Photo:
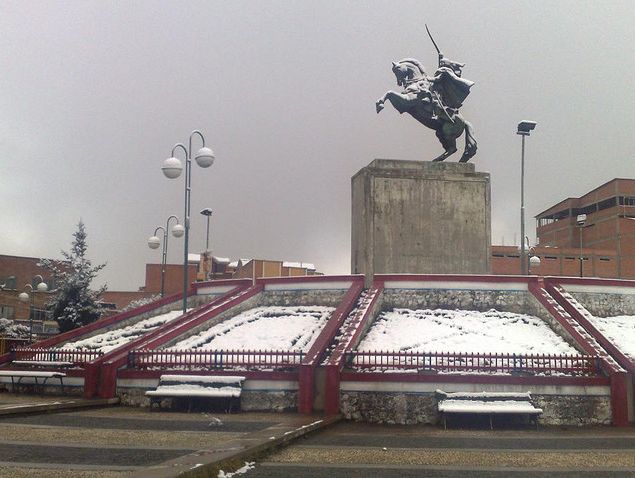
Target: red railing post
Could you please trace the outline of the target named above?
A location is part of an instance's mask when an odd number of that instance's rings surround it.
[[[617,427],[626,427],[629,423],[629,410],[632,406],[632,403],[629,403],[629,395],[628,391],[632,384],[630,384],[631,378],[625,370],[620,372],[615,372],[610,375],[611,401],[612,417],[613,425]]]
[[[340,371],[338,365],[327,365],[325,375],[325,413],[327,416],[339,414],[340,398]]]
[[[311,414],[313,410],[314,390],[315,371],[313,366],[306,364],[301,364],[299,368],[299,383],[298,406],[299,412],[303,414]]]

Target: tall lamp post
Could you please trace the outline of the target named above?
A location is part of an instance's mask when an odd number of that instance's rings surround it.
[[[587,214],[581,214],[576,217],[576,225],[579,229],[579,275],[582,279],[583,275],[583,229],[590,226],[586,224],[587,218]]]
[[[213,212],[211,208],[206,208],[202,210],[201,209],[200,214],[203,215],[207,217],[207,224],[206,245],[206,252],[210,251],[209,250],[209,239],[210,221],[210,217],[211,217]]]
[[[183,236],[185,231],[184,227],[180,224],[177,216],[171,215],[167,219],[165,228],[161,226],[157,227],[154,232],[154,235],[148,239],[148,246],[152,249],[157,249],[161,242],[157,234],[159,230],[163,231],[162,263],[161,264],[161,290],[160,295],[164,298],[165,271],[167,260],[168,234],[170,220],[175,218],[176,222],[171,231],[173,236],[179,238]]]
[[[184,222],[184,251],[183,274],[183,313],[185,314],[187,310],[187,298],[188,280],[189,246],[190,211],[191,189],[191,175],[192,141],[195,135],[201,139],[202,146],[194,156],[196,163],[203,168],[207,168],[211,166],[215,159],[213,151],[209,148],[205,147],[205,139],[203,135],[200,131],[196,130],[190,134],[188,147],[179,142],[172,148],[171,157],[163,162],[162,170],[165,176],[170,179],[175,179],[179,177],[183,169],[181,161],[174,156],[177,149],[181,149],[185,154],[185,189]]]
[[[39,281],[37,285],[35,290],[31,284],[25,284],[25,291],[21,292],[18,296],[18,298],[21,302],[25,303],[29,302],[29,344],[32,343],[33,329],[33,300],[35,292],[46,292],[48,288],[41,275],[37,275],[33,278]],[[25,292],[27,288],[30,292]]]
[[[521,269],[521,275],[527,275],[527,265],[525,247],[525,215],[524,192],[524,170],[525,148],[525,137],[530,135],[530,133],[535,127],[537,123],[532,121],[524,120],[518,124],[517,134],[522,136],[521,168],[521,208],[520,212],[521,226],[521,251],[520,255]]]

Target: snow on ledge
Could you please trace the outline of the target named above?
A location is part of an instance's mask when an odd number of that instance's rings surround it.
[[[302,282],[290,281],[287,283],[265,283],[264,290],[268,291],[285,290],[339,290],[348,289],[352,286],[353,282],[352,280],[346,280],[342,281],[327,281],[329,282],[313,281]]]
[[[504,290],[509,291],[528,291],[528,286],[527,282],[504,282],[500,283],[492,282],[453,281],[408,281],[388,280],[384,282],[384,289],[432,289],[455,290],[493,290],[500,291]]]
[[[211,375],[207,376],[195,375],[161,375],[160,380],[163,382],[172,382],[195,383],[235,383],[247,380],[245,376],[218,376]]]

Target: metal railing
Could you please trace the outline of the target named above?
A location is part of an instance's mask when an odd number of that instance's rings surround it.
[[[228,350],[185,350],[179,351],[154,349],[150,350],[142,349],[130,351],[128,355],[128,368],[135,369],[178,369],[182,370],[195,369],[212,369],[235,368],[241,367],[275,369],[300,366],[305,353],[301,351]]]
[[[587,355],[509,354],[494,354],[435,352],[430,353],[418,352],[397,352],[383,351],[363,352],[350,350],[345,353],[345,365],[350,368],[364,370],[393,371],[405,370],[410,371],[440,373],[472,373],[546,375],[559,375],[596,376],[602,374],[599,357]]]
[[[56,364],[64,363],[81,366],[102,356],[104,353],[100,351],[90,350],[55,349],[49,348],[38,348],[20,347],[12,350],[12,361],[18,361],[31,362],[43,364],[47,363]]]

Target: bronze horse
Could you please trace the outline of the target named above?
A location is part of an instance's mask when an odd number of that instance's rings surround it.
[[[465,150],[459,162],[466,162],[476,154],[477,146],[472,125],[462,117],[458,110],[467,96],[473,83],[460,77],[462,64],[444,60],[440,53],[440,66],[432,77],[427,76],[422,65],[418,60],[407,58],[393,63],[393,69],[398,85],[404,87],[403,93],[389,91],[376,102],[376,109],[378,114],[384,107],[384,103],[388,100],[399,113],[408,113],[414,118],[425,126],[434,130],[445,151],[432,161],[443,161],[457,151],[456,140],[465,130]]]

